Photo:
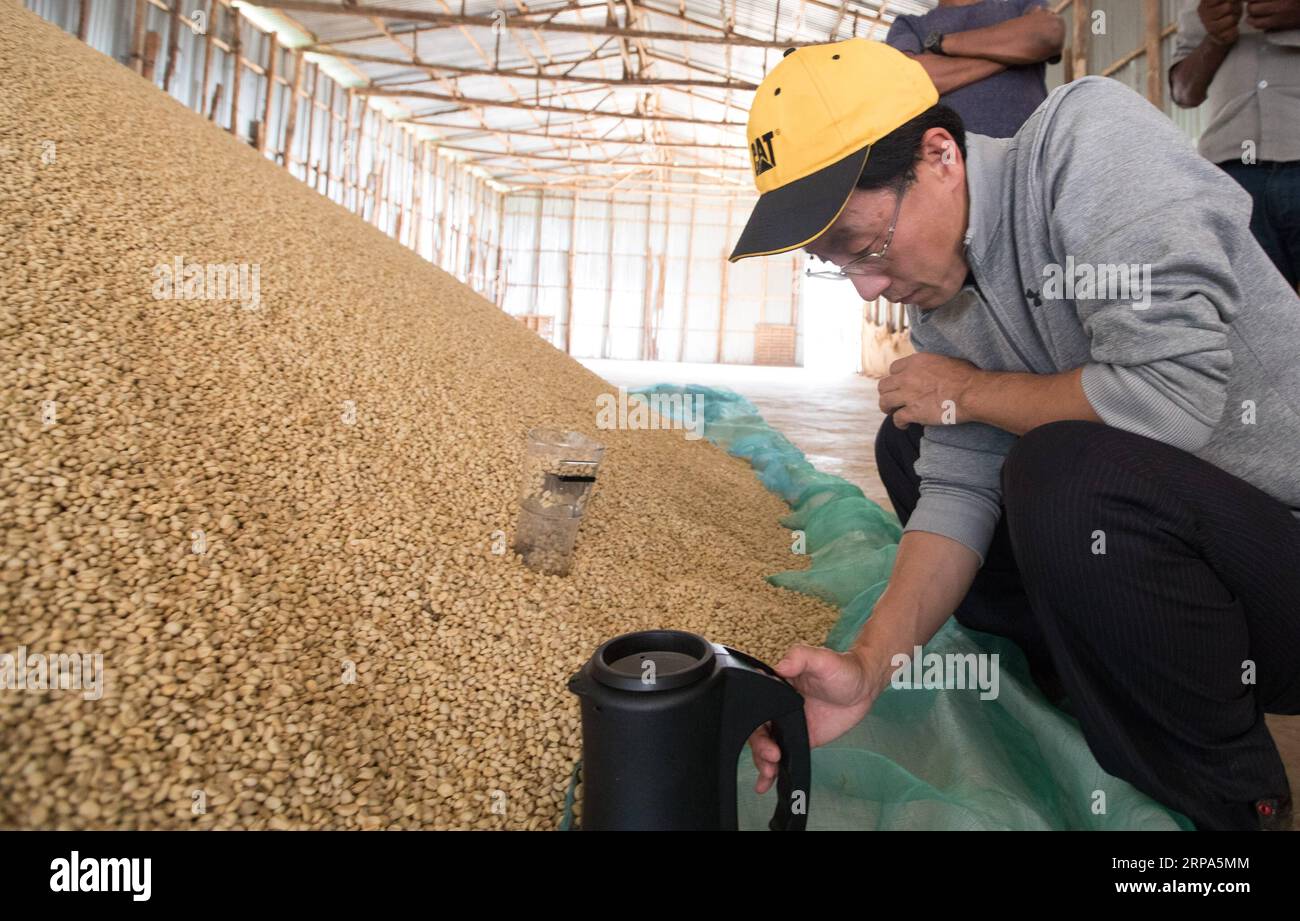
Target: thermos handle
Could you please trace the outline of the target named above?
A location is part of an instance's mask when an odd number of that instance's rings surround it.
[[[736,829],[736,761],[746,740],[764,722],[770,723],[772,737],[781,749],[777,780],[778,805],[768,828],[774,831],[797,831],[805,829],[811,782],[811,755],[807,741],[807,729],[802,697],[773,669],[756,658],[723,646],[730,655],[771,677],[766,678],[740,668],[728,671],[744,686],[732,685],[728,692],[726,724],[734,727],[735,738],[724,741],[722,804],[725,816],[729,816],[728,828]],[[790,707],[772,717],[773,706]]]
[[[801,706],[771,720],[770,734],[781,749],[777,780],[778,803],[776,811],[769,824],[769,829],[775,831],[795,831],[806,829],[808,796],[811,782],[811,759],[807,744],[786,744],[787,739],[807,739],[807,729],[804,710]]]

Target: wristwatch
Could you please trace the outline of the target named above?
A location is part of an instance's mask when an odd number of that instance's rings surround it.
[[[940,55],[944,55],[943,45],[944,33],[933,31],[927,35],[923,47],[926,52]]]

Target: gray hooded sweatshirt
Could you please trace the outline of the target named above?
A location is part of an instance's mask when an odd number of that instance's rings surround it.
[[[1011,139],[968,136],[967,180],[970,202],[966,254],[975,282],[935,310],[907,306],[916,350],[963,359],[984,370],[1051,374],[1083,367],[1082,384],[1087,398],[1104,423],[1184,449],[1263,490],[1300,515],[1300,300],[1250,234],[1251,197],[1219,168],[1202,158],[1172,122],[1140,96],[1112,79],[1087,77],[1055,89]],[[938,533],[959,541],[984,557],[1001,512],[1000,466],[1018,436],[984,424],[957,420],[955,424],[926,426],[916,470],[921,479],[920,500],[904,530]]]

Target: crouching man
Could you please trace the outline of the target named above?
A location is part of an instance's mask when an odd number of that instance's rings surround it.
[[[859,39],[790,52],[759,86],[748,124],[759,198],[731,260],[802,249],[831,265],[867,300],[882,296],[906,303],[917,354],[896,362],[878,389],[887,420],[876,438],[878,469],[905,530],[888,587],[849,653],[797,645],[776,667],[805,697],[812,744],[829,742],[860,721],[889,682],[893,658],[927,642],[950,615],[967,627],[1010,637],[1024,650],[1042,690],[1068,702],[1101,766],[1206,828],[1237,829],[1289,826],[1291,793],[1263,713],[1300,713],[1300,306],[1250,232],[1251,198],[1140,96],[1108,78],[1085,78],[1056,89],[1010,139],[968,135],[917,62],[879,43]],[[780,751],[764,729],[751,739],[762,793],[775,777]]]

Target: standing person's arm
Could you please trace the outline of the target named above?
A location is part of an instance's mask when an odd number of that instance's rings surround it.
[[[1194,11],[1188,10],[1181,16],[1177,43],[1174,54],[1175,59],[1169,70],[1171,97],[1179,107],[1194,108],[1204,102],[1208,89],[1219,69],[1239,38],[1239,23],[1242,13],[1242,0],[1200,0]]]
[[[917,61],[923,67],[941,95],[990,77],[1006,69],[1004,65],[991,61],[975,58],[959,58],[922,52],[922,40],[908,16],[899,16],[893,23],[886,38],[886,43]]]
[[[1035,64],[1059,57],[1064,46],[1065,28],[1061,17],[1041,6],[1035,5],[1022,15],[994,25],[945,35],[942,49],[946,55],[992,61],[1009,67]]]
[[[934,83],[939,94],[943,95],[967,85],[978,82],[1001,72],[1006,69],[1005,65],[985,59],[969,57],[951,57],[926,53],[908,55],[923,66]]]

